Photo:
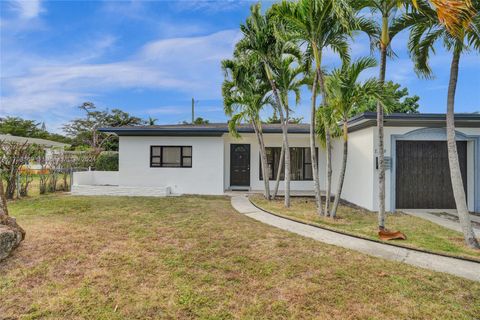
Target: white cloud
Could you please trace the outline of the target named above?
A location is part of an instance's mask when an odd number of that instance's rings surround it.
[[[13,8],[17,11],[18,11],[20,17],[24,19],[29,19],[36,18],[43,10],[41,3],[41,0],[12,0],[11,3]]]
[[[33,112],[56,110],[80,104],[83,100],[90,100],[107,92],[120,89],[138,89],[146,88],[187,92],[199,99],[219,98],[222,78],[220,67],[220,60],[229,57],[233,51],[233,47],[239,36],[239,32],[235,30],[226,30],[205,36],[164,39],[147,43],[135,54],[131,58],[109,63],[86,63],[77,56],[71,61],[63,61],[59,63],[43,59],[22,62],[29,66],[24,74],[6,77],[3,73],[1,81],[2,93],[0,107],[0,113],[11,112]],[[108,38],[104,42],[107,47],[111,45],[114,40]]]

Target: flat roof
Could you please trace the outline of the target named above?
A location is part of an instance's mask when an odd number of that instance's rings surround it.
[[[227,123],[211,123],[202,125],[184,124],[162,125],[140,126],[128,126],[100,128],[98,131],[114,133],[120,136],[220,136],[229,132]],[[446,116],[443,114],[423,113],[415,114],[393,113],[384,116],[384,126],[410,127],[445,127]],[[369,127],[376,126],[376,112],[365,112],[348,120],[348,127],[350,132],[360,130]],[[455,115],[455,124],[459,127],[480,127],[480,114],[469,114],[459,113]],[[288,132],[292,134],[308,134],[310,129],[309,124],[289,124],[288,128]],[[262,131],[265,133],[282,133],[281,124],[262,124]],[[254,133],[253,127],[249,124],[242,124],[236,127],[239,133]]]
[[[99,131],[104,132],[110,132],[115,133],[120,136],[151,135],[174,136],[221,136],[229,131],[227,123],[211,123],[207,124],[196,125],[188,124],[166,125],[138,126],[130,126],[114,127],[100,128]],[[289,124],[288,128],[288,132],[292,134],[309,134],[309,124]],[[282,133],[281,124],[262,124],[262,131],[265,133]],[[236,127],[239,133],[255,133],[251,124],[242,124]]]
[[[384,126],[389,127],[446,127],[446,115],[438,113],[419,113],[415,114],[397,113],[393,113],[384,116]],[[352,132],[377,125],[377,116],[376,112],[365,112],[349,119],[348,122],[349,131]],[[455,123],[456,127],[480,127],[480,114],[472,113],[455,113]]]

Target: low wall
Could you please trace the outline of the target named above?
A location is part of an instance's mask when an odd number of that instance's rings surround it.
[[[82,172],[73,172],[73,185],[78,185],[99,186],[118,186],[119,182],[119,171],[86,171]]]
[[[164,197],[170,195],[170,188],[165,186],[142,187],[128,186],[119,186],[119,171],[86,171],[82,172],[73,172],[73,182],[71,192],[72,195],[79,195],[90,196],[94,195],[113,196],[143,196]]]
[[[134,196],[157,197],[165,197],[170,195],[170,187],[139,187],[117,186],[93,185],[72,185],[71,195],[94,196]]]

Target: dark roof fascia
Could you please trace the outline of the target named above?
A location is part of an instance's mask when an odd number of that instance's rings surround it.
[[[446,127],[446,118],[445,114],[391,114],[384,116],[384,126],[389,127]],[[349,132],[353,132],[377,125],[376,117],[376,113],[372,112],[368,112],[352,118],[348,121]],[[455,125],[458,127],[480,127],[480,114],[455,114]]]
[[[109,128],[100,128],[99,132],[108,132],[117,134],[119,136],[208,136],[217,137],[229,132],[228,129],[220,128],[151,128],[153,129],[145,128],[119,128],[111,127]],[[310,130],[299,128],[289,128],[288,132],[291,134],[308,134]],[[267,134],[276,133],[282,133],[281,128],[264,128],[262,131]],[[253,128],[238,128],[237,133],[254,133]]]
[[[193,130],[181,129],[171,129],[173,128],[165,129],[152,129],[130,128],[122,128],[108,127],[106,128],[101,128],[97,131],[103,132],[114,133],[120,136],[205,136],[218,137],[223,135],[222,131],[214,129]]]

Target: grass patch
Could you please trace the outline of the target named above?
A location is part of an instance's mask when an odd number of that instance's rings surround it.
[[[362,236],[378,240],[377,229],[377,214],[369,211],[344,205],[340,205],[337,211],[337,219],[333,220],[329,218],[321,217],[316,214],[316,208],[314,199],[310,198],[291,198],[291,204],[290,208],[285,208],[283,204],[283,200],[277,200],[267,201],[262,195],[252,195],[250,198],[253,203],[271,212],[328,227],[353,234]],[[462,257],[472,258],[480,261],[480,250],[471,249],[464,244],[464,239],[461,233],[448,229],[426,220],[402,213],[387,213],[386,224],[389,229],[401,231],[407,235],[407,240],[401,241],[390,241],[396,244]]]
[[[62,195],[48,195],[10,203],[11,213],[27,231],[27,238],[11,257],[0,264],[0,315],[5,318],[46,319],[267,319],[315,318],[346,319],[416,318],[471,319],[480,315],[480,283],[371,257],[355,252],[328,245],[268,226],[237,213],[231,208],[229,197],[130,198],[126,197],[77,197]]]

